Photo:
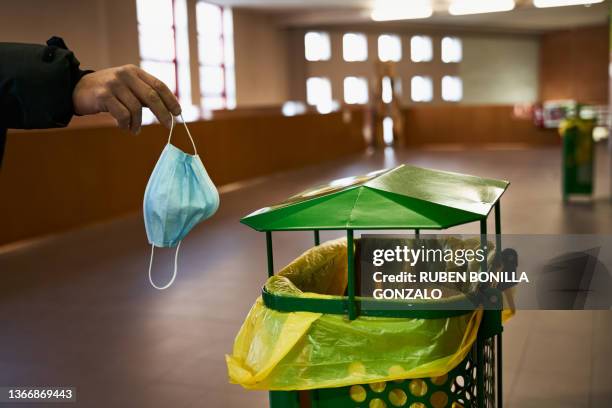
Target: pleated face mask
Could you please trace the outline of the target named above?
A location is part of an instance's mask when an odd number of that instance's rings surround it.
[[[170,143],[174,126],[174,117],[173,119],[168,141],[150,177],[145,191],[143,207],[145,226],[148,240],[151,245],[151,254],[149,266],[149,279],[152,286],[160,290],[168,288],[176,278],[178,262],[178,254],[181,242],[188,233],[200,222],[210,217],[217,211],[219,204],[219,194],[207,173],[199,156],[193,139],[186,124],[183,122],[194,149],[194,155],[187,154]],[[167,285],[159,286],[154,283],[151,274],[155,247],[176,247],[173,274]]]

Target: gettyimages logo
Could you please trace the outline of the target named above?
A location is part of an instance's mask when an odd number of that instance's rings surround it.
[[[423,236],[389,235],[363,235],[356,242],[359,273],[356,284],[357,294],[368,307],[379,310],[422,308],[472,309],[481,306],[492,309],[507,308],[529,310],[612,310],[612,236],[602,235],[511,235],[482,237],[478,235],[427,235]],[[499,301],[501,293],[504,305]]]

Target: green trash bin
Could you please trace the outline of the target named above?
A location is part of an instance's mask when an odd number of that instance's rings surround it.
[[[283,312],[310,312],[345,315],[352,320],[362,316],[426,319],[438,319],[472,312],[477,306],[470,310],[450,310],[414,307],[410,309],[392,310],[371,307],[373,298],[364,303],[356,295],[354,232],[372,230],[414,230],[417,235],[423,230],[440,230],[467,223],[478,222],[480,226],[481,246],[485,247],[488,215],[494,211],[496,240],[495,249],[501,255],[501,236],[500,199],[510,182],[403,165],[394,168],[377,171],[363,176],[344,178],[300,193],[279,204],[263,208],[243,218],[241,222],[266,234],[268,276],[274,275],[272,236],[273,231],[313,231],[315,245],[319,245],[321,230],[346,230],[348,279],[346,296],[332,299],[306,299],[288,296],[279,296],[262,289],[262,300],[267,308]],[[302,391],[270,391],[270,407],[277,408],[407,407],[411,408],[470,407],[487,408],[502,407],[502,293],[493,287],[482,291],[481,305],[486,303],[476,340],[464,360],[444,375],[433,378],[417,378],[367,384],[352,384],[346,387],[313,389]],[[487,270],[486,259],[481,268]]]
[[[591,195],[593,191],[594,175],[594,142],[592,134],[596,123],[596,119],[582,119],[579,114],[575,116],[564,120],[560,125],[559,130],[563,140],[562,161],[562,182],[563,200],[567,201],[570,195]]]

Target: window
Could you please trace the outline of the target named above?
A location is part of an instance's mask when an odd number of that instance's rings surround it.
[[[432,42],[431,37],[425,36],[413,36],[411,39],[411,60],[414,62],[427,62],[433,60],[433,53]]]
[[[462,81],[459,77],[453,76],[443,76],[441,85],[442,91],[442,99],[446,101],[456,102],[462,100]]]
[[[385,34],[378,37],[378,56],[381,61],[400,61],[402,57],[402,49],[400,37],[396,35],[389,35]]]
[[[364,104],[368,102],[368,83],[366,78],[360,77],[355,77],[351,76],[344,79],[344,99],[347,104]]]
[[[382,122],[383,128],[383,139],[385,144],[388,145],[392,145],[393,143],[394,138],[393,129],[393,124],[394,126],[393,119],[390,117],[385,117]]]
[[[307,95],[307,104],[315,106],[320,113],[328,113],[332,111],[332,100],[331,83],[329,79],[324,77],[312,77],[307,79],[306,87]]]
[[[462,61],[462,43],[460,39],[455,37],[444,37],[441,42],[441,58],[444,63],[456,63]]]
[[[367,60],[368,56],[367,38],[365,34],[357,33],[346,33],[343,37],[343,59],[348,62],[359,61],[363,61]]]
[[[137,0],[137,15],[139,39],[140,63],[141,68],[163,81],[173,93],[177,94],[178,60],[176,53],[177,48],[177,29],[174,19],[174,10],[172,0],[155,0],[151,1]],[[150,110],[144,109],[142,120],[143,124],[153,123],[155,119]]]
[[[309,61],[325,61],[331,59],[331,54],[330,39],[328,33],[324,32],[307,32],[304,37],[305,47],[305,58]]]
[[[433,98],[433,87],[431,78],[426,76],[414,76],[411,80],[411,97],[413,101],[418,102],[430,102]]]
[[[201,100],[201,105],[204,110],[231,109],[235,108],[235,85],[232,14],[231,9],[200,1],[196,5],[196,19],[198,39],[198,51],[200,68],[199,72]]]
[[[392,82],[390,77],[384,77],[382,80],[382,101],[385,103],[389,103],[393,100],[393,95]]]

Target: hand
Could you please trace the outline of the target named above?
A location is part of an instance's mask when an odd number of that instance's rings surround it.
[[[75,87],[73,94],[73,104],[75,113],[81,115],[95,114],[101,112],[109,112],[115,119],[119,127],[130,131],[136,134],[141,130],[142,107],[148,107],[162,124],[169,128],[171,124],[171,114],[176,115],[181,114],[181,108],[175,96],[163,82],[134,65],[124,65],[124,66],[106,69],[91,73],[82,77]]]

